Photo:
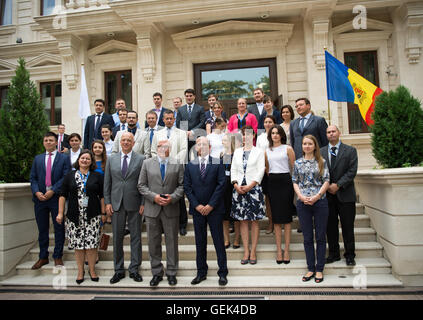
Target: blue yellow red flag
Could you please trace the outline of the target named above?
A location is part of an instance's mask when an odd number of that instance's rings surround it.
[[[372,125],[375,122],[370,118],[373,111],[376,97],[383,92],[382,90],[339,61],[325,50],[326,70],[327,94],[329,100],[341,102],[350,102],[358,105],[362,117],[368,125]]]

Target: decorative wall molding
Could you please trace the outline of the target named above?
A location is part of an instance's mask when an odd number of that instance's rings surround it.
[[[210,51],[233,50],[243,50],[261,47],[267,48],[272,47],[285,47],[293,31],[293,24],[252,22],[231,20],[213,25],[171,35],[176,46],[183,54],[201,52],[205,50]]]
[[[404,14],[406,29],[405,48],[407,57],[410,64],[415,64],[419,63],[423,47],[423,37],[422,33],[423,21],[423,2],[413,2],[404,4],[405,14]]]
[[[91,60],[95,59],[96,56],[106,55],[111,53],[122,52],[135,52],[137,47],[136,45],[129,43],[116,40],[111,40],[89,50],[88,51],[88,58]]]
[[[26,66],[30,68],[35,67],[47,65],[60,65],[62,61],[61,60],[60,56],[47,53],[42,53],[42,54],[32,59],[27,61]]]
[[[79,50],[81,42],[80,39],[73,35],[68,34],[61,36],[56,36],[58,43],[59,52],[62,59],[62,72],[64,77],[65,82],[69,89],[76,89],[78,81],[79,73],[77,58],[79,55]]]
[[[0,59],[0,71],[4,71],[1,69],[12,70],[16,70],[17,66],[17,64],[6,61],[7,60]]]
[[[316,67],[319,70],[325,70],[325,48],[329,50],[329,33],[330,19],[325,20],[315,20],[311,23],[313,23],[313,56]]]

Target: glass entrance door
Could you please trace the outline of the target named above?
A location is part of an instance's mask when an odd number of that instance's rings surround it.
[[[131,70],[127,70],[123,71],[105,72],[105,91],[106,113],[112,114],[116,112],[115,105],[116,99],[121,98],[125,99],[126,106],[128,110],[132,110],[132,74]]]

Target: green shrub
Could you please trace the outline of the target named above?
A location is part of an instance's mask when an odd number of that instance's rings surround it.
[[[375,109],[373,114],[374,124],[371,128],[373,154],[378,163],[386,168],[394,168],[415,166],[421,163],[423,159],[423,112],[420,101],[412,96],[407,88],[403,86],[399,86],[396,90],[382,93],[376,100]]]
[[[47,118],[44,111],[44,107],[35,85],[30,79],[29,71],[26,71],[24,58],[19,58],[15,76],[12,79],[8,92],[5,105],[0,111],[0,180],[7,182],[24,182],[29,181],[30,172],[33,160],[35,155],[43,152],[43,136],[49,129]]]

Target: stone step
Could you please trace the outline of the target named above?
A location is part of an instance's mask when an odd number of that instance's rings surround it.
[[[356,258],[371,258],[382,257],[383,246],[376,242],[358,242],[356,245]],[[276,248],[275,244],[263,244],[259,243],[257,247],[257,259],[271,260],[276,257]],[[179,247],[179,257],[180,261],[187,260],[196,260],[196,249],[195,245],[184,245]],[[297,243],[293,243],[290,247],[290,252],[291,260],[296,259],[305,259],[305,254],[303,244]],[[243,257],[243,251],[242,247],[237,249],[230,248],[226,250],[228,259],[229,260],[241,260]],[[112,261],[113,257],[113,246],[109,246],[107,251],[99,250],[99,256],[101,261]],[[64,261],[70,261],[75,260],[74,251],[64,247]],[[209,244],[207,247],[207,258],[211,260],[216,259],[216,253],[213,245]],[[37,260],[39,256],[39,248],[37,247],[30,250],[29,259],[33,261]],[[145,243],[142,247],[142,257],[143,261],[149,260],[148,247]],[[130,248],[127,244],[124,248],[124,260],[130,260]],[[342,256],[344,247],[343,243],[340,243],[341,255]],[[162,247],[163,259],[165,256],[166,248]],[[50,246],[49,250],[50,254],[54,251],[54,247]]]
[[[247,276],[257,274],[257,270],[260,270],[260,276],[273,275],[277,276],[296,275],[301,275],[307,272],[306,259],[297,259],[288,264],[278,264],[273,260],[261,260],[255,265],[241,265],[240,261],[232,260],[228,260],[228,269],[231,275],[239,276],[243,275]],[[347,266],[344,259],[330,264],[325,265],[325,275],[351,275],[366,272],[366,274],[391,274],[391,265],[385,258],[361,258],[356,260],[357,265],[355,268]],[[17,266],[17,275],[47,275],[52,274],[57,271],[52,261],[37,271],[31,270],[34,261],[27,261]],[[179,265],[178,276],[195,276],[196,272],[196,263],[193,259],[192,261],[180,261]],[[96,266],[96,272],[99,277],[105,276],[112,277],[114,273],[113,261],[100,261]],[[75,261],[66,261],[64,262],[67,275],[77,275],[77,266]],[[140,274],[146,277],[152,277],[149,261],[144,261],[141,265],[140,270]],[[218,267],[216,260],[208,260],[209,275],[217,275]],[[127,268],[130,263],[130,259],[124,263]],[[88,266],[85,266],[86,272],[88,272]],[[165,267],[167,263],[163,260]]]
[[[376,232],[371,228],[355,228],[355,242],[367,242],[376,241]],[[179,245],[195,244],[195,238],[194,231],[187,231],[187,235],[183,236],[179,236]],[[260,230],[259,243],[266,244],[271,244],[275,243],[275,234],[266,234],[264,230]],[[291,231],[291,243],[303,243],[303,237],[302,233],[297,233],[297,229]],[[147,244],[147,232],[142,232],[142,243]],[[124,237],[124,245],[130,245],[130,235]],[[54,234],[50,233],[50,245],[54,247]],[[208,231],[208,243],[213,243],[210,231]],[[339,228],[339,238],[341,243],[343,241],[342,232]],[[105,234],[107,234],[111,237],[109,244],[112,244],[113,238],[113,234],[110,232]],[[234,238],[234,233],[230,234],[231,244],[233,244]],[[163,235],[162,244],[165,245],[164,236]],[[283,240],[284,238],[284,231],[282,231]],[[64,244],[67,245],[67,239]],[[243,242],[239,238],[240,243]]]
[[[284,275],[256,276],[258,275],[246,276],[228,275],[228,284],[224,287],[218,286],[218,277],[210,273],[206,280],[195,286],[190,284],[195,275],[177,277],[178,283],[175,287],[169,287],[166,277],[159,285],[158,288],[181,289],[185,288],[201,292],[205,288],[214,288],[222,291],[230,289],[262,288],[265,290],[269,288],[342,288],[354,288],[363,290],[372,287],[403,287],[402,283],[390,274],[368,274],[359,278],[355,275],[325,275],[324,281],[318,284],[313,281],[305,282],[301,282],[302,274],[298,275]],[[17,275],[0,282],[1,286],[34,286],[38,287],[43,286],[54,288],[58,290],[65,290],[70,287],[77,288],[85,287],[93,289],[97,287],[100,288],[141,288],[147,290],[156,290],[149,286],[150,277],[145,276],[143,282],[135,282],[127,276],[118,283],[111,285],[109,281],[110,277],[100,277],[99,282],[92,282],[86,273],[84,282],[80,285],[76,284],[75,280],[76,276],[71,275],[61,278],[61,275],[44,275],[33,274],[29,275]]]
[[[368,215],[362,214],[361,215],[357,215],[355,221],[355,225],[354,223],[355,228],[369,228],[370,226],[370,219]],[[266,230],[268,225],[268,221],[267,217],[259,221],[259,224],[260,230]],[[299,225],[298,217],[294,217],[292,222],[291,225],[292,229],[298,229]],[[191,217],[189,217],[187,225],[187,231],[193,231],[194,229],[193,222]],[[110,224],[106,224],[105,227],[105,231],[111,233],[112,231],[112,227]],[[142,231],[146,231],[146,227],[144,222],[142,225]]]

